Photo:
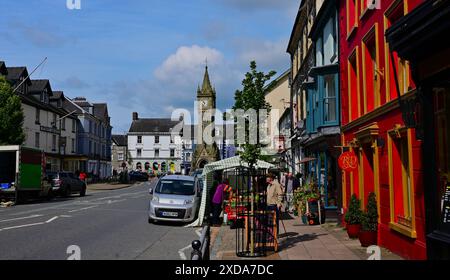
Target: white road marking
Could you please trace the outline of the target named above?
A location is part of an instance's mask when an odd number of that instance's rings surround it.
[[[93,208],[98,206],[99,205],[94,205],[92,206],[86,207],[78,209],[67,211],[70,213],[81,211]]]
[[[44,222],[41,222],[37,223],[29,224],[14,226],[10,227],[2,228],[0,230],[1,231],[7,230],[20,228],[33,226],[37,225],[41,225],[45,223]]]
[[[44,222],[40,222],[36,223],[28,224],[13,226],[4,228],[0,228],[0,231],[3,231],[8,230],[21,228],[34,226],[39,225],[47,224],[52,222],[58,218],[59,218],[59,216],[55,216]]]
[[[191,247],[191,245],[189,245],[183,248],[178,251],[179,255],[182,260],[187,260],[187,258],[184,252],[185,250]]]
[[[25,217],[15,218],[10,219],[0,220],[0,222],[6,222],[20,220],[34,218],[43,216],[44,215],[36,214],[38,215],[33,215]]]
[[[193,247],[192,246],[191,244],[183,248],[178,251],[179,255],[182,260],[187,260],[187,258],[184,252],[186,250]],[[198,228],[200,229],[195,230],[195,232],[200,238],[201,234],[202,228]]]
[[[57,216],[54,217],[46,221],[45,223],[49,223],[57,219],[59,217]]]

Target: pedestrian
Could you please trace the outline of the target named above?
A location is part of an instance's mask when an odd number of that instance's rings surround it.
[[[220,227],[221,226],[220,221],[220,215],[222,211],[222,206],[224,199],[224,191],[229,188],[229,183],[228,179],[224,179],[221,184],[218,185],[213,196],[212,203],[213,209],[212,226],[216,227]]]
[[[286,185],[286,202],[285,211],[290,212],[288,213],[293,213],[293,198],[294,182],[294,178],[292,173],[288,173]]]
[[[279,182],[283,190],[283,192],[285,191],[287,178],[288,174],[289,173],[284,172],[286,173],[282,173],[280,174],[280,178]]]
[[[83,171],[82,170],[79,174],[79,179],[85,183],[87,186],[87,176],[85,172]]]
[[[270,211],[275,211],[276,217],[276,223],[277,229],[276,234],[278,235],[279,230],[280,210],[280,209],[282,205],[282,201],[283,191],[281,185],[275,177],[274,174],[270,173],[267,177],[267,182],[268,184],[266,192],[267,200],[267,210]]]

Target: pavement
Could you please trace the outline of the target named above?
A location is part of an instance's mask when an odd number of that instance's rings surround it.
[[[133,185],[132,183],[128,184],[110,183],[97,183],[95,184],[87,184],[87,189],[90,190],[115,190],[120,189],[127,188]],[[139,183],[142,184],[144,183]]]
[[[268,251],[266,257],[256,258],[254,259],[271,260],[367,260],[371,253],[367,253],[367,248],[362,247],[358,239],[350,239],[347,234],[344,228],[332,222],[321,225],[304,225],[299,218],[292,215],[285,214],[283,221],[286,231],[285,232],[280,220],[280,235],[278,252]],[[228,226],[224,225],[222,227],[211,227],[211,259],[216,260],[242,260],[248,258],[241,258],[236,256],[236,231]],[[396,255],[384,248],[380,248],[382,260],[403,260],[400,256]]]
[[[186,224],[172,223],[163,223],[149,224],[147,218],[148,204],[151,198],[148,192],[148,188],[153,186],[155,182],[146,182],[132,185],[126,188],[110,190],[96,190],[88,189],[86,196],[73,195],[67,198],[58,197],[50,201],[42,200],[37,200],[22,204],[0,209],[0,260],[63,260],[74,257],[74,253],[79,249],[81,260],[177,260],[189,258],[191,250],[191,242],[199,237],[201,228],[186,228]]]

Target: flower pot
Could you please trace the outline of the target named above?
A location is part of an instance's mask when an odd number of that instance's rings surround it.
[[[347,231],[349,238],[358,238],[359,233],[361,228],[361,225],[359,224],[347,224]]]
[[[301,217],[302,221],[302,223],[306,225],[307,223],[308,225],[308,220],[306,215],[302,215]]]
[[[359,239],[362,247],[367,247],[373,245],[377,245],[377,231],[360,231],[359,234]]]

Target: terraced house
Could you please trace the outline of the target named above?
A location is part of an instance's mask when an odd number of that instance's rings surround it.
[[[425,221],[423,171],[424,165],[421,150],[421,133],[406,122],[403,116],[404,110],[400,106],[399,98],[406,100],[414,96],[417,89],[411,77],[410,64],[391,50],[385,35],[386,30],[423,1],[415,0],[393,0],[377,1],[379,5],[367,6],[367,1],[348,0],[339,2],[340,56],[342,123],[342,143],[346,151],[354,152],[358,160],[358,170],[343,173],[343,206],[345,210],[349,203],[350,196],[355,193],[362,201],[362,206],[366,206],[368,196],[370,192],[376,193],[379,216],[378,244],[406,258],[419,259],[426,259]]]
[[[337,159],[340,153],[340,127],[339,84],[338,16],[335,0],[329,1],[302,1],[292,32],[287,51],[291,56],[292,66],[291,107],[293,111],[293,136],[292,143],[294,149],[296,169],[305,175],[306,182],[314,182],[318,185],[323,198],[325,209],[332,212],[340,211],[341,173],[337,167]]]

